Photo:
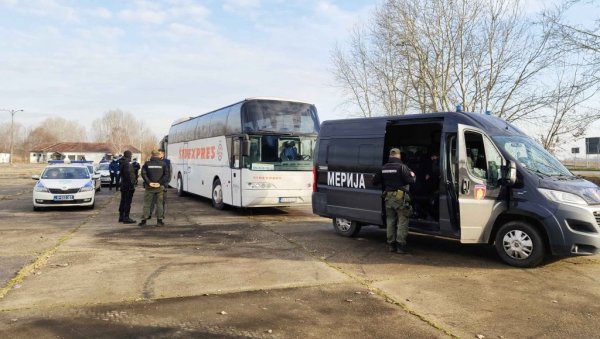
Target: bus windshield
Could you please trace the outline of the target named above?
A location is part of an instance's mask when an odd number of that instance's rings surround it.
[[[523,136],[497,136],[492,138],[507,152],[525,168],[536,173],[547,176],[565,176],[570,177],[574,175],[553,156],[537,143],[531,139]]]
[[[242,111],[242,125],[245,133],[260,132],[279,132],[299,134],[317,134],[319,130],[319,122],[315,106],[307,103],[265,100],[254,100],[246,102]]]
[[[282,171],[308,171],[312,170],[312,162],[316,136],[259,135],[250,135],[250,155],[244,159],[244,167],[252,170],[269,171],[267,170]]]

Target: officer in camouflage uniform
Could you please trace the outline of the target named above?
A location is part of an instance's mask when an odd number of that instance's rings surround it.
[[[156,207],[157,227],[164,226],[163,218],[164,218],[163,202],[164,194],[164,189],[168,183],[168,174],[169,172],[164,161],[159,158],[160,153],[154,149],[151,154],[151,158],[142,166],[142,175],[145,185],[143,215],[142,220],[137,224],[141,227],[146,227],[146,221],[151,217],[150,210],[150,205],[154,199],[156,202]]]
[[[406,244],[406,240],[408,233],[408,224],[411,211],[410,200],[408,193],[409,189],[409,185],[415,182],[415,175],[401,160],[401,154],[399,148],[391,148],[388,162],[383,166],[381,171],[375,174],[372,183],[375,185],[383,184],[383,196],[385,201],[386,217],[387,243],[391,252],[396,252],[402,254],[407,253]]]

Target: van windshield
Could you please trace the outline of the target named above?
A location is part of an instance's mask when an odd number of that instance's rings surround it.
[[[540,145],[528,137],[520,136],[498,136],[492,137],[500,147],[504,149],[508,153],[525,168],[536,173],[547,176],[556,176],[575,177],[572,173],[553,156]]]

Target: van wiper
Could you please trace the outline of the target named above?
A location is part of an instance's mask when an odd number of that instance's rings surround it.
[[[530,172],[532,172],[536,174],[541,178],[550,177],[551,175],[547,173],[541,171],[537,169],[527,168]]]

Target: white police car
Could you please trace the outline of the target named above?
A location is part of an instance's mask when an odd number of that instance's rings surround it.
[[[33,209],[36,211],[44,207],[73,206],[86,206],[90,208],[94,208],[95,198],[95,182],[100,176],[91,174],[85,164],[78,163],[74,164],[58,162],[53,162],[45,168],[41,175],[35,175],[31,178],[38,181],[33,189]]]
[[[109,169],[109,162],[102,162],[98,165],[97,172],[99,173],[101,177],[100,179],[101,185],[109,185],[111,181]]]

